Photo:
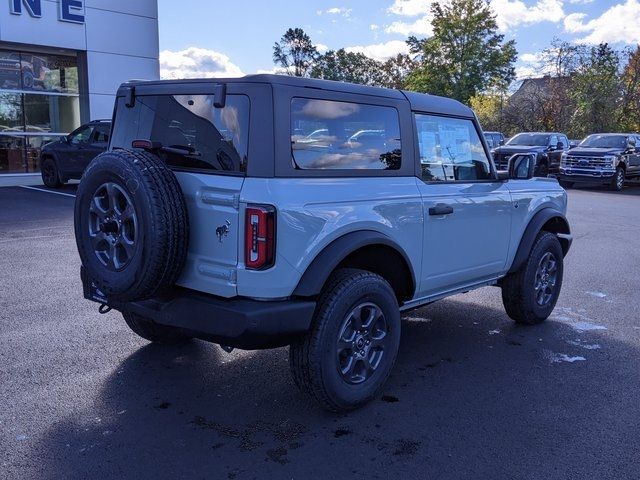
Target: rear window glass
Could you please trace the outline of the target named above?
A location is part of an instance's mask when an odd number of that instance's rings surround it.
[[[246,95],[227,95],[225,108],[214,108],[214,95],[160,95],[158,96],[136,96],[134,108],[126,108],[124,98],[119,98],[118,101],[111,148],[131,148],[133,140],[149,140],[161,146],[157,151],[158,155],[165,160],[168,165],[178,168],[213,170],[222,172],[239,173],[246,172],[249,132],[249,119],[250,101]]]
[[[291,101],[291,140],[294,168],[308,170],[398,170],[401,165],[401,149],[399,117],[396,108],[325,100],[296,98]]]

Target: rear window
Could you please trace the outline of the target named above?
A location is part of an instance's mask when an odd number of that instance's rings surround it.
[[[133,140],[149,140],[163,146],[157,153],[169,165],[176,168],[208,170],[232,173],[246,173],[249,132],[249,119],[250,101],[246,95],[227,95],[225,108],[214,108],[214,95],[160,95],[156,96],[136,96],[134,108],[126,108],[124,98],[118,98],[111,148],[131,148]]]
[[[291,142],[294,167],[303,170],[398,170],[401,165],[401,149],[399,115],[396,108],[343,102],[313,99],[294,98],[291,105]]]

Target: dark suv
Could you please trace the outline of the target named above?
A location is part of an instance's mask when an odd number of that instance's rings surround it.
[[[47,187],[56,188],[72,179],[80,179],[85,169],[94,158],[108,148],[111,126],[111,120],[96,120],[82,126],[67,136],[63,137],[58,141],[47,144],[42,148],[41,157],[41,173],[43,182]]]
[[[561,133],[550,133],[528,132],[518,134],[513,137],[503,146],[496,148],[492,151],[495,164],[498,169],[505,170],[508,168],[508,162],[511,157],[516,154],[527,153],[536,153],[536,168],[535,172],[536,176],[545,177],[550,173],[554,173],[559,171],[560,163],[562,154],[569,150],[569,141],[566,135]]]
[[[637,146],[640,142],[640,135],[616,133],[613,134],[596,134],[588,136],[578,146],[562,156],[562,160],[558,177],[562,185],[568,188],[577,183],[599,183],[608,184],[612,190],[621,191],[627,178],[640,178],[640,151],[637,150]]]

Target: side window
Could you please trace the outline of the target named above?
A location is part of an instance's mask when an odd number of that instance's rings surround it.
[[[487,142],[489,148],[492,149],[496,147],[494,136],[490,134],[485,134],[485,138]]]
[[[109,139],[110,129],[108,125],[104,124],[99,124],[95,127],[94,142],[99,143],[108,143]]]
[[[569,141],[567,137],[566,136],[562,136],[561,139],[562,143],[563,141],[564,149],[568,149],[570,145],[569,146]]]
[[[558,142],[559,142],[559,139],[557,135],[552,135],[551,137],[550,135],[549,146],[556,147]]]
[[[427,181],[441,181],[445,182],[460,181],[488,180],[493,179],[490,164],[472,120],[450,118],[421,114],[415,114],[422,172],[422,180]]]
[[[291,135],[292,157],[294,168],[302,170],[397,170],[401,167],[401,149],[399,115],[395,108],[362,104],[315,99],[293,98],[291,105]]]
[[[71,144],[76,145],[89,142],[93,131],[93,126],[86,126],[88,127],[83,127],[77,130],[71,134]]]

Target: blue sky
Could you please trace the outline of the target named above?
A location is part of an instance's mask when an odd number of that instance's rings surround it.
[[[161,63],[164,77],[232,76],[273,70],[272,47],[288,27],[302,27],[320,48],[337,49],[343,47],[362,52],[374,58],[383,59],[406,48],[404,41],[409,34],[427,38],[430,34],[430,5],[435,0],[338,0],[272,1],[240,0],[159,0]],[[500,28],[507,38],[516,40],[519,53],[518,74],[522,77],[535,75],[537,55],[555,36],[574,42],[589,43],[609,42],[621,47],[640,43],[640,0],[491,0]]]

